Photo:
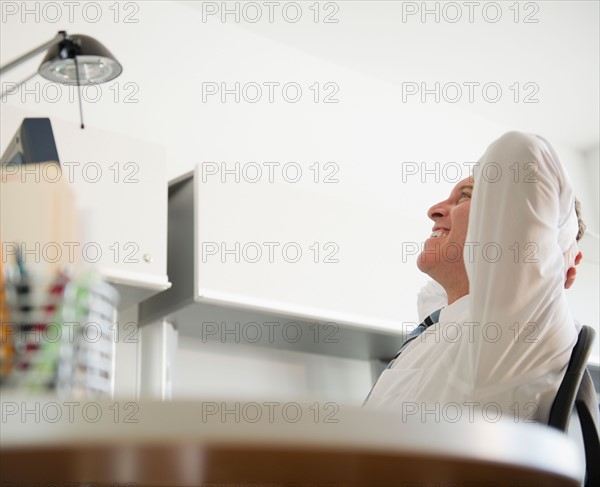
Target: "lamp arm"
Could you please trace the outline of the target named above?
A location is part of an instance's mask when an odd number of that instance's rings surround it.
[[[36,55],[47,50],[63,41],[67,35],[65,31],[60,31],[56,37],[45,43],[37,47],[16,59],[8,63],[0,68],[0,75],[4,74],[15,67],[19,65],[23,62]]]

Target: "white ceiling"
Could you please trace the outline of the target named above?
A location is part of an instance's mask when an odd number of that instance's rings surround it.
[[[340,22],[327,24],[311,22],[293,24],[286,22],[239,22],[239,26],[258,34],[363,73],[396,84],[400,90],[403,82],[424,82],[431,88],[437,80],[441,84],[455,82],[464,87],[463,100],[468,97],[465,82],[498,83],[504,91],[501,103],[481,103],[476,94],[474,103],[464,103],[472,110],[483,116],[511,124],[518,122],[584,152],[598,145],[600,137],[599,114],[600,17],[598,1],[557,1],[519,2],[519,22],[515,22],[515,1],[501,1],[500,19],[495,23],[486,21],[482,11],[484,6],[495,2],[478,2],[472,13],[473,23],[469,22],[469,2],[427,2],[429,10],[439,9],[439,23],[432,13],[421,18],[423,2],[380,1],[348,1],[336,2],[340,9],[332,17]],[[520,100],[531,93],[538,103],[513,103],[515,92],[509,89],[516,82],[521,85]],[[461,19],[453,23],[443,19],[452,20],[458,11],[444,4],[454,4],[460,7]],[[180,2],[201,11],[201,2]],[[334,12],[333,7],[322,6],[321,15]],[[526,82],[536,83],[538,89],[534,95],[534,86],[523,87]],[[488,7],[487,17],[493,19],[494,9]],[[408,8],[419,8],[416,14],[410,15]],[[304,9],[304,17],[315,13]],[[217,13],[207,19],[220,18]]]
[[[466,87],[460,104],[486,118],[529,129],[581,151],[589,150],[599,144],[599,1],[554,1],[520,2],[520,22],[514,22],[513,0],[502,3],[502,18],[496,23],[486,22],[478,9],[471,24],[465,2],[454,2],[462,8],[463,17],[456,23],[435,20],[430,15],[423,23],[417,14],[402,21],[402,8],[409,4],[420,6],[422,2],[338,2],[337,23],[313,22],[310,18],[312,1],[303,3],[304,18],[298,24],[283,21],[280,13],[272,24],[264,17],[257,23],[227,21],[222,26],[218,15],[201,22],[203,2],[122,2],[119,22],[109,22],[114,14],[110,3],[103,3],[103,19],[97,23],[83,21],[77,13],[73,22],[67,22],[66,9],[60,22],[21,20],[14,16],[2,19],[0,59],[3,64],[30,48],[50,38],[60,29],[96,36],[113,51],[126,68],[121,82],[135,80],[140,88],[137,106],[120,105],[123,115],[115,118],[113,108],[103,104],[112,93],[106,93],[103,102],[84,106],[86,118],[97,126],[156,140],[157,120],[172,117],[168,97],[179,85],[202,70],[204,66],[235,65],[249,61],[236,56],[235,46],[222,47],[229,37],[242,38],[251,32],[293,54],[300,51],[395,85],[400,90],[405,82],[446,83],[497,83],[504,89],[501,103],[483,103],[479,92],[475,103],[466,102]],[[57,109],[60,104],[24,103],[14,97],[6,103],[40,110]],[[524,83],[535,83],[537,103],[523,103],[522,99],[530,90],[524,90]],[[125,5],[135,5],[139,9],[134,16],[139,23],[124,24]],[[37,67],[38,59],[11,74],[11,80],[17,80]],[[525,14],[532,13],[532,4],[540,8],[533,16],[537,23],[523,23]],[[514,82],[521,85],[519,104],[512,101]],[[77,107],[71,103],[67,111],[69,118],[77,120]],[[321,4],[321,14],[331,12],[331,2]],[[191,38],[201,47],[185,48]],[[447,2],[430,2],[429,6],[444,6]],[[157,70],[157,65],[166,65],[169,69]],[[211,76],[218,78],[219,73],[212,69]],[[412,107],[419,103],[411,97]],[[243,34],[230,36],[235,31]]]

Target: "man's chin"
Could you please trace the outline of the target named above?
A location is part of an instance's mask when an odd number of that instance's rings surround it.
[[[416,261],[417,267],[420,271],[431,276],[431,273],[439,262],[439,259],[436,263],[436,257],[430,253],[421,252],[423,253],[419,254]]]

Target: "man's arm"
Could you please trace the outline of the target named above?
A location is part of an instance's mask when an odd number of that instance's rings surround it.
[[[577,233],[577,221],[574,210],[574,193],[565,171],[550,145],[541,138],[510,131],[490,146],[475,169],[474,184],[464,256],[470,289],[470,316],[476,339],[463,350],[469,360],[461,361],[453,376],[464,390],[501,391],[503,387],[512,387],[550,370],[560,370],[568,360],[576,335],[574,326],[564,294],[565,276],[564,253],[571,247]]]

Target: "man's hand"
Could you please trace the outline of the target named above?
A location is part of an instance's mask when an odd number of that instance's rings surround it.
[[[575,267],[577,264],[578,265],[582,259],[583,255],[579,251],[575,259],[575,266],[570,267],[567,272],[565,281],[564,286],[565,289],[569,289],[573,284],[575,280],[577,271]]]

